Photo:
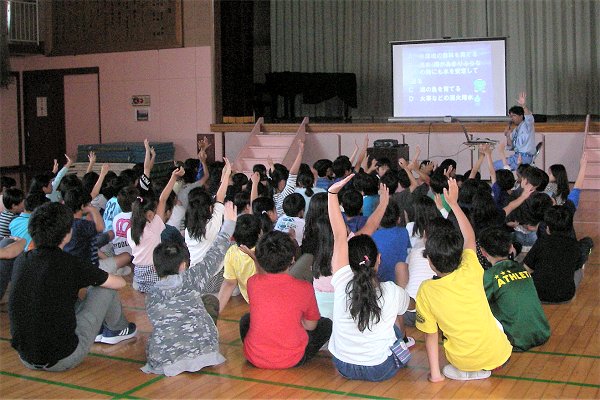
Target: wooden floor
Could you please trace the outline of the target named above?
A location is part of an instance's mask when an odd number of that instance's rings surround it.
[[[259,370],[247,364],[243,357],[237,321],[248,308],[239,295],[232,300],[218,322],[222,352],[228,360],[224,364],[192,374],[188,373],[172,378],[145,374],[138,369],[145,363],[145,346],[150,327],[143,308],[144,300],[142,295],[132,290],[130,278],[128,287],[122,291],[122,299],[127,317],[138,324],[140,334],[138,338],[116,345],[94,345],[84,363],[72,371],[61,373],[32,371],[23,367],[11,347],[7,313],[5,304],[0,315],[0,398],[282,398],[338,398],[342,396],[366,398],[600,398],[600,248],[596,247],[586,266],[584,279],[575,299],[569,304],[544,306],[552,328],[552,336],[547,344],[525,353],[514,353],[508,365],[489,379],[483,381],[461,382],[447,380],[435,385],[427,381],[427,360],[422,333],[410,328],[409,333],[418,341],[412,349],[413,357],[407,368],[399,372],[395,378],[381,383],[373,383],[345,380],[335,372],[328,352],[323,351],[313,360],[303,367],[281,371]],[[597,204],[600,191],[588,191],[583,193],[576,219],[578,237],[591,236],[596,244],[600,246],[600,209]]]

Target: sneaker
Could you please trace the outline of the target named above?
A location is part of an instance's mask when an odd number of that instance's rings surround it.
[[[403,340],[407,347],[409,348],[415,345],[415,341],[413,337],[411,337],[405,336]]]
[[[121,342],[132,338],[136,336],[137,331],[135,323],[130,322],[127,328],[121,330],[117,330],[113,331],[105,327],[102,333],[101,343],[110,344],[116,344]]]
[[[102,341],[102,334],[104,330],[104,326],[102,324],[98,333],[95,338],[94,343],[101,343]]]
[[[448,363],[443,369],[443,375],[449,379],[466,381],[469,380],[474,380],[485,379],[491,376],[491,371],[486,370],[472,371],[463,371],[458,369],[452,365]]]

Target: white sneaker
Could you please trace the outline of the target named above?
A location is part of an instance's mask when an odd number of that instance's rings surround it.
[[[443,375],[449,379],[466,381],[470,380],[474,380],[485,379],[491,376],[491,371],[486,370],[470,371],[462,371],[450,364],[447,364],[443,369]]]
[[[409,348],[415,345],[416,342],[415,341],[413,337],[406,336],[404,340],[405,345],[406,343],[407,348]]]

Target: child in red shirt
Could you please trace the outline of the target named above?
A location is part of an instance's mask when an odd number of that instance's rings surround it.
[[[294,261],[295,245],[287,234],[277,231],[272,231],[263,236],[257,244],[256,258],[262,270],[248,280],[247,286],[250,305],[250,313],[244,315],[240,321],[240,334],[243,342],[245,358],[257,368],[274,369],[283,369],[301,365],[313,357],[330,337],[332,329],[332,320],[320,317],[312,285],[307,282],[299,280],[289,275],[288,270]]]

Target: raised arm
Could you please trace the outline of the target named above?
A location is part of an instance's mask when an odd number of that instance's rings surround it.
[[[448,178],[448,189],[444,188],[443,190],[445,199],[450,206],[456,218],[464,240],[464,244],[463,248],[475,251],[476,245],[475,233],[468,219],[458,204],[458,195],[459,189],[456,180],[452,178]]]
[[[484,150],[485,155],[489,172],[492,185],[496,182],[496,174],[495,169],[493,163],[492,154],[492,150],[491,146],[488,145]]]
[[[518,99],[516,100],[519,105],[524,109],[524,114],[529,115],[533,114],[532,113],[531,110],[527,107],[526,102],[526,98],[527,96],[525,91],[521,92],[520,91]]]
[[[52,183],[53,192],[56,191],[59,186],[62,179],[68,172],[70,167],[71,167],[74,162],[67,154],[65,154],[66,162],[64,166],[58,172]]]
[[[104,163],[101,168],[100,172],[99,177],[90,194],[91,198],[93,199],[97,197],[100,193],[103,183],[108,172],[110,168],[109,164],[105,163]]]
[[[156,216],[160,216],[161,220],[165,221],[165,212],[167,199],[168,199],[178,178],[182,177],[184,175],[185,171],[181,166],[173,171],[169,180],[160,195],[159,200],[156,211]]]
[[[87,173],[91,172],[96,161],[96,157],[95,152],[91,151],[90,151],[88,155],[88,161],[89,159],[88,165],[86,169],[86,173]]]
[[[328,190],[328,214],[333,233],[334,245],[331,264],[332,268],[332,275],[341,268],[349,264],[347,237],[347,229],[340,209],[340,205],[338,195],[339,191],[354,177],[354,174],[350,174],[342,180],[332,185]]]
[[[304,150],[304,140],[299,140],[298,143],[298,152],[293,164],[292,165],[289,171],[290,176],[291,175],[297,175],[302,161]]]
[[[90,204],[88,204],[84,207],[83,208],[83,212],[85,213],[91,218],[95,225],[96,229],[96,231],[100,233],[104,231],[105,224],[103,218],[98,209]]]
[[[250,202],[251,206],[255,199],[258,198],[258,186],[260,182],[260,174],[259,172],[255,172],[250,176],[251,184]]]
[[[148,139],[145,139],[144,142],[145,151],[144,166],[144,174],[149,178],[153,167],[155,162],[156,153],[153,147],[150,147]]]
[[[485,146],[490,147],[489,144],[479,145],[479,154],[478,159],[472,169],[468,178],[469,179],[474,179],[479,171],[485,157]]]
[[[227,190],[229,184],[229,180],[232,170],[231,165],[228,159],[224,157],[225,166],[222,171],[220,185],[217,191],[215,198],[216,202],[224,203],[225,198]]]
[[[205,148],[201,148],[199,152],[198,157],[201,163],[201,164],[203,171],[203,175],[198,181],[199,186],[203,186],[208,180],[210,176],[209,170],[207,164],[207,154]]]
[[[520,196],[516,199],[507,204],[503,209],[505,213],[507,216],[513,211],[517,208],[534,192],[535,192],[535,188],[531,186],[529,187],[524,188]]]
[[[356,164],[354,164],[354,171],[358,171],[360,169],[364,159],[366,158],[366,155],[369,142],[369,138],[368,133],[365,137],[363,144],[363,147],[360,152],[358,158],[356,162]]]
[[[386,185],[380,183],[379,190],[379,203],[374,212],[370,215],[365,224],[360,230],[356,232],[357,235],[364,234],[371,236],[379,227],[382,219],[385,213],[385,211],[389,203],[390,197],[389,191]]]
[[[576,180],[574,184],[574,188],[578,189],[582,189],[583,187],[583,183],[585,178],[587,165],[587,160],[588,156],[586,151],[584,150],[582,154],[582,156],[580,160],[580,165],[578,173]]]
[[[355,146],[352,154],[349,158],[350,161],[352,165],[355,165],[356,157],[358,154],[359,150],[359,146],[355,139]]]
[[[399,166],[407,173],[410,183],[410,185],[408,189],[411,193],[418,187],[418,184],[414,176],[412,171],[413,171],[414,164],[412,163],[407,163],[407,161],[400,157],[399,162]]]

